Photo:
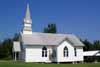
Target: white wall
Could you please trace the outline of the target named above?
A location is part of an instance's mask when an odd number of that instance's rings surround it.
[[[23,34],[32,34],[32,31],[23,31]]]
[[[77,57],[75,57],[74,52],[74,48],[69,42],[65,41],[64,42],[60,44],[57,48],[57,62],[66,62],[79,61],[83,61],[83,56],[82,53],[83,55],[83,51],[82,47],[76,47],[77,55]],[[65,46],[68,47],[68,51],[69,55],[68,57],[64,57],[63,54],[63,50]]]
[[[76,47],[77,54],[77,58],[76,56],[75,61],[83,61],[84,60],[83,51],[83,47]]]
[[[24,26],[29,27],[31,27],[31,24],[24,24]]]
[[[68,62],[79,61],[83,61],[83,47],[76,47],[77,55],[76,57],[74,53],[74,48],[69,42],[65,41],[63,42],[58,46],[53,47],[55,46],[46,46],[47,48],[47,57],[42,57],[42,50],[43,46],[34,46],[36,45],[32,46],[27,46],[23,47],[25,48],[25,53],[24,54],[26,55],[23,55],[23,59],[25,56],[25,62],[49,62],[53,61],[60,62]],[[69,55],[68,57],[64,57],[63,54],[63,49],[65,46],[68,47]],[[56,50],[57,50],[56,53],[57,54],[55,59],[54,57],[52,61],[50,58],[50,54],[52,54],[52,48]]]
[[[42,50],[43,46],[27,46],[25,49],[26,53],[24,54],[26,55],[25,58],[25,62],[51,62],[49,58],[50,51],[51,53],[52,51],[51,47],[47,46],[46,45],[47,49],[47,57],[42,57]]]

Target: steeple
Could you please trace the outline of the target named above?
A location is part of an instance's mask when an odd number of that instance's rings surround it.
[[[27,5],[26,14],[24,19],[24,23],[23,34],[32,34],[32,27],[31,29],[32,25],[32,22],[30,14],[29,5],[28,3]]]
[[[29,5],[28,3],[27,5],[26,14],[24,20],[24,22],[28,23],[32,23],[31,20],[30,12]]]

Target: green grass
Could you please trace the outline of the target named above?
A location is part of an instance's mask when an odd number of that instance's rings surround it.
[[[27,63],[21,62],[7,61],[0,61],[0,67],[100,67],[100,63],[93,63],[79,64],[48,64],[34,63]]]

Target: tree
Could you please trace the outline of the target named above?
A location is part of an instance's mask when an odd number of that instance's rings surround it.
[[[94,50],[93,49],[93,44],[87,40],[83,40],[85,41],[82,41],[84,45],[85,45],[83,49],[84,49],[84,51]]]
[[[13,43],[12,39],[8,38],[9,39],[5,39],[2,43],[2,45],[0,45],[0,58],[2,58],[11,59],[12,57],[12,47]]]
[[[13,41],[19,41],[20,35],[19,33],[15,33],[14,38],[13,36]]]
[[[0,59],[12,59],[12,56],[13,52],[12,54],[13,41],[19,41],[19,39],[20,35],[17,33],[16,33],[13,38],[9,38],[5,39],[1,44],[0,42]]]
[[[94,50],[100,50],[100,41],[99,40],[95,40],[97,41],[94,41],[93,46],[94,46]]]
[[[47,25],[49,26],[44,28],[44,33],[57,33],[56,24],[49,24]]]
[[[100,40],[97,40],[93,42],[93,44],[88,41],[89,40],[84,40],[83,42],[85,45],[84,50],[87,51],[96,50],[100,50]],[[100,57],[98,56],[86,56],[88,57],[84,57],[84,61],[87,62],[94,62],[95,60],[100,61]]]

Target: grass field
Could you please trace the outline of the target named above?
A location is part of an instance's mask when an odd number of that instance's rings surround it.
[[[29,63],[19,62],[5,61],[0,61],[0,67],[100,67],[100,63],[93,63],[79,64],[45,64],[33,63]]]

